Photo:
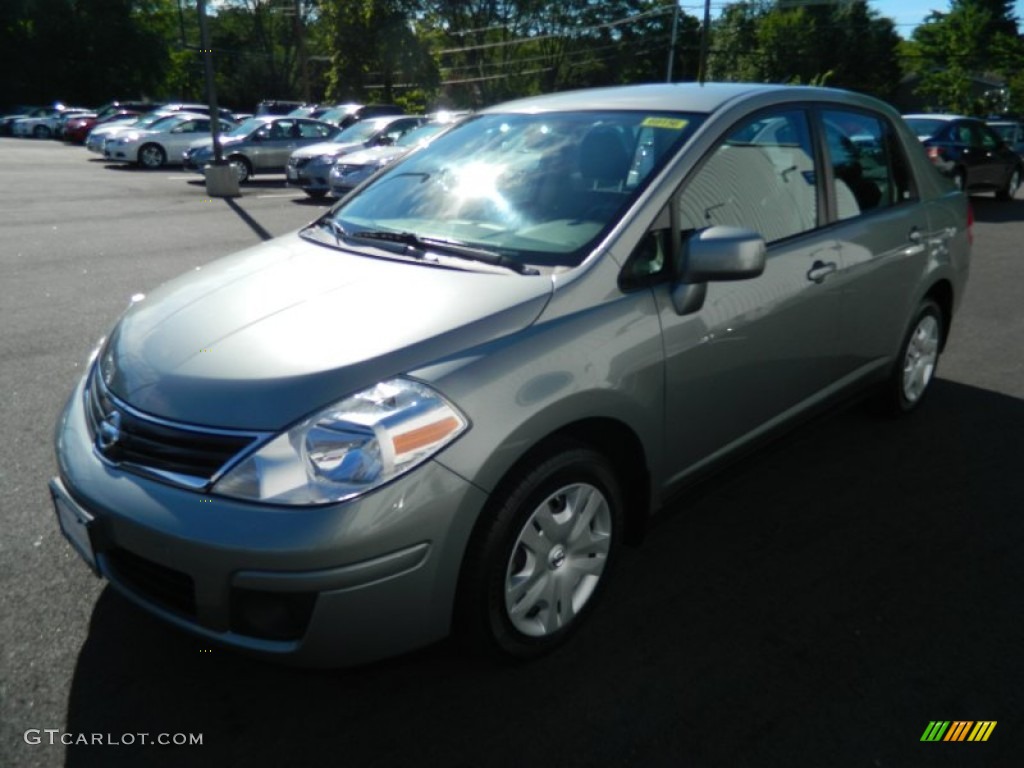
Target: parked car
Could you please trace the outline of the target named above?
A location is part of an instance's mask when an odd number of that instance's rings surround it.
[[[60,115],[55,122],[52,138],[64,140],[66,136],[68,124],[72,121],[81,118],[86,119],[90,118],[95,119],[97,113],[94,111],[72,110],[67,110]]]
[[[987,125],[1015,152],[1020,156],[1024,156],[1024,125],[1020,122],[1012,120],[988,120]]]
[[[929,157],[940,171],[953,179],[958,188],[971,192],[994,191],[998,198],[1008,200],[1014,197],[1021,184],[1022,172],[1022,159],[990,128],[980,119],[951,115],[905,115],[905,120],[924,145]]]
[[[318,119],[335,124],[344,129],[359,121],[375,117],[404,115],[405,111],[402,107],[392,104],[377,104],[365,105],[357,103],[345,103],[331,107],[318,116]]]
[[[38,111],[34,115],[14,120],[12,124],[12,135],[25,138],[48,139],[54,137],[58,122],[62,115],[71,112],[82,115],[90,110],[82,108],[73,108],[60,105]]]
[[[97,154],[103,154],[106,140],[126,131],[147,129],[170,114],[161,108],[131,119],[110,121],[110,122],[96,125],[87,135],[85,143],[86,149]]]
[[[115,162],[133,163],[147,169],[157,169],[168,163],[177,164],[181,162],[183,152],[198,138],[211,135],[211,119],[209,115],[185,112],[175,112],[154,123],[147,129],[125,131],[107,139],[104,146],[104,157]],[[237,127],[235,123],[222,120],[218,129],[225,133]]]
[[[240,183],[244,183],[257,173],[283,173],[289,156],[297,148],[323,141],[338,132],[335,126],[312,119],[270,116],[257,116],[241,124],[232,131],[220,137],[223,156],[234,168]],[[183,155],[183,163],[186,168],[199,171],[214,160],[213,144],[211,138],[193,142]]]
[[[390,144],[379,145],[353,152],[338,158],[331,168],[328,179],[329,193],[336,197],[342,197],[380,169],[411,151],[426,145],[444,131],[456,125],[455,121],[430,121],[408,132]]]
[[[132,303],[95,352],[56,426],[57,475],[50,483],[60,527],[88,565],[136,604],[207,641],[297,663],[331,665],[367,662],[436,641],[453,630],[482,648],[517,658],[533,658],[557,647],[586,621],[612,578],[620,547],[681,487],[767,438],[856,391],[871,389],[897,414],[917,410],[926,396],[968,277],[971,221],[967,198],[934,170],[919,142],[891,107],[861,94],[810,87],[682,83],[607,88],[539,96],[488,108],[388,167],[306,228],[194,270]],[[879,194],[861,206],[839,175],[824,124],[884,146],[881,169],[870,169]]]
[[[96,126],[136,120],[142,113],[129,110],[116,110],[111,112],[107,112],[105,116],[101,116],[101,114],[80,116],[69,119],[65,127],[63,137],[64,141],[77,144],[84,144],[89,134]]]
[[[308,105],[304,102],[300,101],[278,100],[268,99],[259,102],[256,109],[255,116],[274,115],[287,115],[300,108],[313,107],[317,105]]]
[[[17,120],[43,113],[47,108],[21,105],[12,108],[7,112],[0,116],[0,136],[9,136],[13,135],[13,123]]]
[[[286,172],[288,183],[302,188],[310,197],[321,198],[329,193],[329,173],[339,158],[347,154],[372,146],[390,145],[407,133],[426,123],[425,116],[397,116],[369,118],[353,124],[337,133],[330,141],[311,145],[295,150],[288,159]]]

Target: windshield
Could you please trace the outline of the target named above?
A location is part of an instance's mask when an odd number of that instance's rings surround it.
[[[343,130],[330,140],[335,143],[362,143],[370,139],[378,133],[381,129],[383,125],[378,121],[371,120],[358,122]]]
[[[149,129],[156,131],[165,131],[184,121],[186,118],[176,114],[163,117],[149,125]]]
[[[1016,125],[1003,123],[1004,124],[989,124],[992,129],[1005,141],[1011,143],[1016,142]]]
[[[325,122],[336,123],[343,119],[354,111],[354,107],[336,107],[323,112],[317,119]]]
[[[257,129],[268,122],[265,119],[249,118],[232,129],[226,136],[247,136],[251,132]]]
[[[452,127],[451,123],[439,123],[428,123],[405,134],[394,142],[394,146],[399,147],[413,147],[425,142],[435,135],[446,129]]]
[[[910,118],[905,121],[912,131],[919,137],[933,138],[944,127],[948,124],[946,121],[926,118]]]
[[[346,232],[400,232],[465,244],[500,253],[522,263],[551,266],[575,266],[585,258],[592,243],[619,218],[649,180],[704,119],[690,113],[595,112],[523,114],[488,114],[469,119],[383,172],[375,181],[333,211],[334,222]]]

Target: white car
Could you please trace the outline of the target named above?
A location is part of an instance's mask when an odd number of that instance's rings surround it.
[[[12,126],[12,132],[13,136],[39,138],[44,139],[54,137],[58,121],[64,115],[72,113],[86,114],[89,110],[84,109],[60,108],[50,108],[43,114],[22,118],[15,121]]]
[[[103,155],[106,139],[113,137],[124,132],[149,129],[158,121],[167,117],[171,113],[161,110],[156,110],[139,117],[133,117],[96,126],[89,134],[86,140],[86,147],[89,151]]]
[[[211,122],[209,115],[196,113],[178,112],[163,117],[144,130],[134,126],[106,138],[103,153],[106,159],[116,162],[134,163],[148,169],[156,169],[166,164],[170,158],[172,163],[180,164],[182,154],[194,140],[210,134]],[[223,119],[220,123],[220,130],[226,132],[236,126]]]

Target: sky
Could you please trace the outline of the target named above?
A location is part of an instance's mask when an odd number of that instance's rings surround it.
[[[882,15],[893,19],[897,25],[897,32],[905,38],[909,38],[915,26],[919,24],[934,10],[943,12],[948,11],[950,5],[949,0],[869,0],[869,4]],[[1024,21],[1024,0],[1019,0],[1014,3],[1015,13],[1019,20]]]

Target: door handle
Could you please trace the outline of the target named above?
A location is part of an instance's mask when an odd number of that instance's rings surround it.
[[[806,274],[807,279],[818,284],[822,283],[826,277],[838,269],[836,262],[826,262],[819,260],[815,260]]]
[[[925,251],[924,238],[919,228],[915,226],[911,230],[908,235],[908,239],[911,244],[903,250],[903,256],[915,256]]]

